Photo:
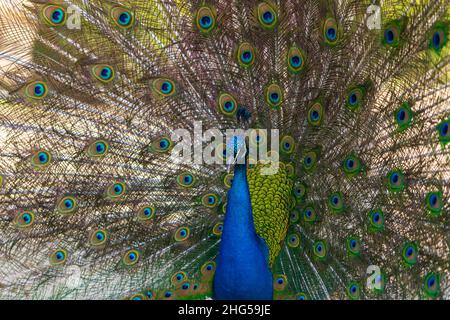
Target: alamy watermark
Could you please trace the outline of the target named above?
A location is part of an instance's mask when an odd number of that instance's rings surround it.
[[[279,168],[279,129],[274,129],[270,130],[270,138],[268,130],[264,129],[228,129],[224,132],[216,128],[210,129],[203,131],[203,123],[197,120],[194,124],[193,136],[190,131],[186,129],[177,129],[172,133],[171,140],[175,145],[171,154],[171,158],[174,163],[189,164],[206,164],[210,165],[215,164],[225,164],[229,166],[236,164],[247,164],[256,165],[259,161],[268,164],[261,169],[261,175],[273,175],[277,173]],[[270,140],[270,149],[268,145]]]

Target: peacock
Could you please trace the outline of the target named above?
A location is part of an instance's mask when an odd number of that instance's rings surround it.
[[[450,2],[446,0],[50,0],[1,0],[0,13],[0,299],[267,300],[450,299],[450,44]],[[192,139],[190,144],[176,136],[180,130],[193,134],[200,125],[202,132],[237,130],[231,139],[213,144],[209,152],[219,163],[205,161],[208,141],[202,136]],[[174,155],[190,154],[194,148],[202,150],[187,162]],[[265,152],[256,160],[251,153],[252,148]]]

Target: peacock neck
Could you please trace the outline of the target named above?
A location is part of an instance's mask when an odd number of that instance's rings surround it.
[[[268,263],[268,248],[264,241],[256,234],[252,212],[250,194],[247,179],[246,165],[236,165],[234,175],[232,186],[228,194],[227,203],[227,207],[219,254],[217,258],[217,267],[214,282],[214,294],[216,299],[226,300],[235,299],[249,300],[253,299],[266,300],[273,299],[272,275]]]

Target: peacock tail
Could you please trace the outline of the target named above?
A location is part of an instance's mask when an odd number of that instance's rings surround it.
[[[269,142],[271,130],[279,129],[279,169],[274,175],[262,175],[266,162],[248,163],[247,173],[254,227],[268,248],[267,262],[273,275],[274,299],[450,299],[450,187],[450,101],[450,4],[448,0],[386,0],[376,6],[367,0],[123,0],[3,0],[0,9],[0,299],[202,299],[214,297],[213,285],[233,174],[226,164],[180,163],[171,158],[177,143],[172,136],[178,128],[193,132],[198,121],[204,129],[259,129],[247,144]],[[378,7],[382,23],[376,28],[369,24]]]

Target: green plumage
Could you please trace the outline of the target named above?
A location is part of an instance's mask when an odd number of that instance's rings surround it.
[[[203,299],[213,297],[213,283],[229,187],[233,177],[225,164],[173,162],[171,156],[179,145],[172,133],[179,128],[194,132],[194,121],[202,121],[203,129],[267,129],[269,134],[249,137],[248,145],[271,142],[270,129],[279,129],[280,170],[273,176],[259,175],[262,164],[249,164],[248,178],[256,231],[267,243],[276,299],[450,299],[449,265],[450,91],[449,3],[441,0],[387,0],[381,5],[379,27],[369,27],[371,1],[334,0],[240,0],[174,0],[80,1],[10,0],[0,3],[0,245],[0,299]],[[376,287],[366,284],[372,270],[377,270]],[[216,151],[226,160],[223,146]]]

